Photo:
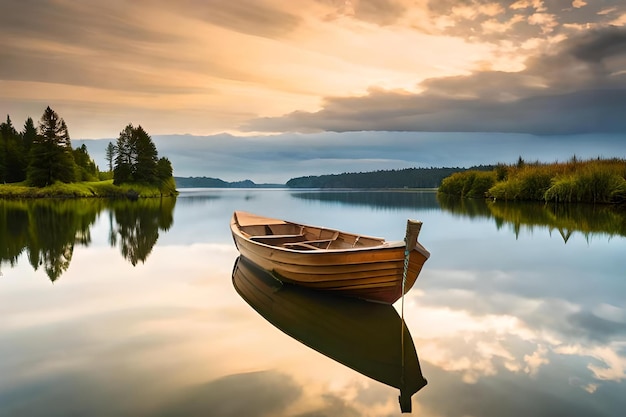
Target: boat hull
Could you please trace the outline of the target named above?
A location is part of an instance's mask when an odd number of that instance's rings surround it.
[[[402,296],[405,255],[405,242],[384,242],[376,246],[343,249],[313,250],[301,250],[279,247],[254,240],[242,233],[237,222],[237,216],[234,215],[230,225],[234,241],[241,255],[263,268],[276,274],[280,280],[310,288],[332,292],[338,294],[390,304],[396,301]],[[417,241],[415,245],[409,252],[407,273],[404,288],[405,293],[412,288],[429,254]]]

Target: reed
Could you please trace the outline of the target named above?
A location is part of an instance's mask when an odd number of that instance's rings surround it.
[[[496,183],[496,171],[472,171],[459,172],[451,175],[443,180],[439,188],[440,192],[448,194],[471,198],[484,198],[489,189]]]
[[[514,165],[498,164],[490,176],[477,181],[480,174],[487,174],[476,171],[467,171],[455,174],[443,180],[439,192],[465,197],[477,197],[482,195],[495,200],[518,201],[537,201],[563,203],[583,202],[588,203],[626,203],[626,160],[618,158],[581,160],[574,157],[565,163],[526,163],[521,159]],[[494,181],[486,190],[480,189],[489,183],[488,179]]]
[[[613,161],[605,161],[605,164],[600,161],[593,161],[584,165],[575,172],[557,176],[553,179],[551,187],[546,191],[544,201],[565,202],[578,202],[607,203],[626,202],[626,184],[624,163],[620,164]]]
[[[498,199],[511,200],[541,200],[546,192],[550,187],[554,172],[554,167],[546,165],[532,164],[534,165],[524,165],[518,168],[513,168],[508,171],[507,179],[499,182],[491,187],[487,192],[487,196]]]

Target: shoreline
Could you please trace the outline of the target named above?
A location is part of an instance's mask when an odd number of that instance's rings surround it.
[[[104,181],[67,183],[58,182],[52,185],[40,188],[26,185],[22,183],[6,184],[0,184],[0,199],[10,200],[25,199],[39,199],[43,198],[54,199],[89,198],[98,198],[123,199],[135,200],[141,198],[174,197],[178,195],[178,191],[165,186],[161,188],[153,185],[137,184],[130,184],[114,185],[112,180]]]

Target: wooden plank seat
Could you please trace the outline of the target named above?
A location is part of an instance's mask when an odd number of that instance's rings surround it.
[[[250,240],[271,245],[277,246],[283,245],[287,243],[293,243],[301,241],[304,241],[305,238],[303,234],[284,234],[280,235],[263,235],[251,236]]]
[[[273,239],[292,238],[304,238],[304,234],[275,234],[277,235],[272,234],[270,235],[261,235],[251,236],[250,238],[251,240],[266,239]]]
[[[321,240],[315,240],[301,241],[289,243],[286,243],[282,246],[289,248],[302,248],[318,250],[321,249],[327,249],[330,244],[334,239],[323,239]]]

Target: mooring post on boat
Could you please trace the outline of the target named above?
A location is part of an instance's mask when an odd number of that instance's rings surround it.
[[[410,253],[415,247],[420,230],[421,230],[422,222],[415,220],[408,219],[405,237],[405,241],[404,264],[402,280],[402,319],[403,317],[405,288],[410,258]]]
[[[417,242],[417,239],[423,222],[409,219],[407,223],[405,238],[404,266],[403,270],[401,294],[401,348],[401,386],[403,387],[405,383],[405,376],[404,372],[405,366],[404,337],[405,330],[404,311],[404,302],[406,283],[410,258],[410,254]],[[402,395],[402,390],[399,398],[402,412],[411,412],[411,396]]]

